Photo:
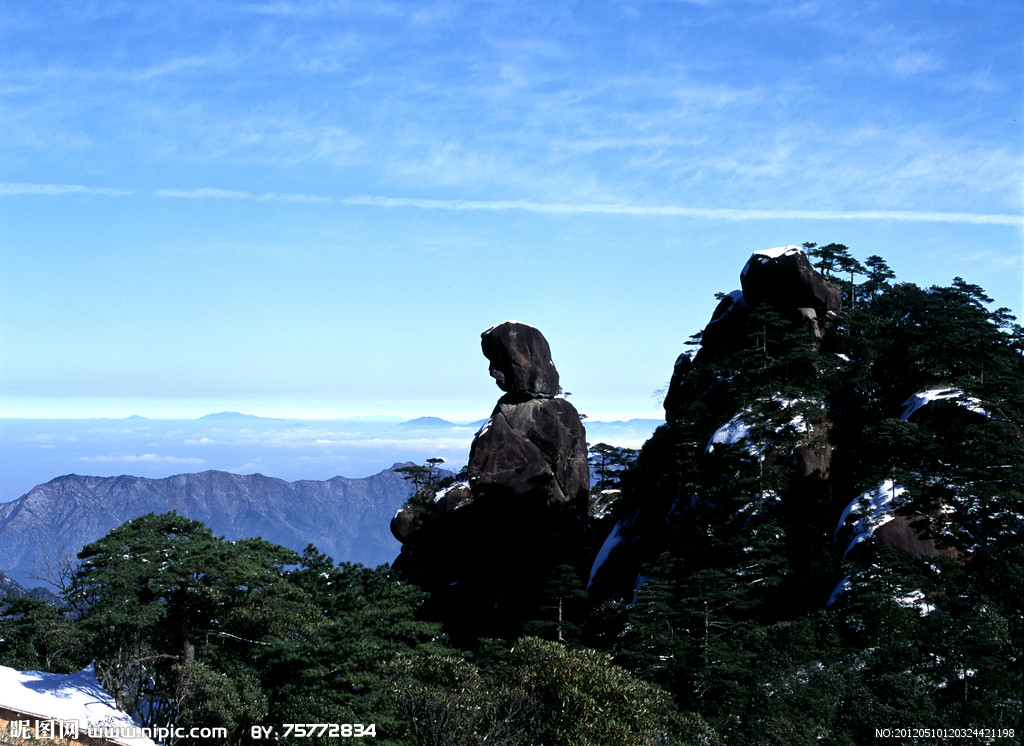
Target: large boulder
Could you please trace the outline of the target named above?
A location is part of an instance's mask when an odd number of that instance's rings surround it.
[[[841,309],[841,292],[814,269],[801,247],[792,245],[753,252],[740,273],[741,289],[722,296],[709,321],[700,334],[701,345],[694,357],[684,353],[677,360],[664,402],[667,421],[674,422],[687,403],[700,399],[716,386],[714,380],[696,383],[690,374],[693,364],[707,370],[741,346],[744,340],[761,327],[751,323],[751,314],[762,305],[776,310],[787,328],[803,333],[816,350],[820,350],[823,338],[837,323]],[[768,346],[767,352],[772,355],[781,351]]]
[[[551,358],[551,352],[547,341],[540,331],[534,327],[514,321],[507,321],[483,331],[481,338],[483,352],[490,362],[490,373],[502,390],[511,393],[520,393],[536,396],[553,397],[559,393],[559,376]]]
[[[793,245],[754,252],[740,273],[743,298],[748,305],[767,304],[786,312],[799,315],[811,323],[812,330],[818,338],[835,325],[841,309],[841,292],[814,269],[801,247]]]
[[[490,373],[505,394],[498,402],[489,419],[472,443],[468,468],[473,499],[512,497],[550,507],[569,503],[585,510],[589,481],[585,431],[578,411],[565,399],[554,398],[559,390],[559,375],[552,361],[549,344],[539,329],[517,322],[507,321],[485,331],[481,336],[482,351],[490,362]]]
[[[532,498],[546,506],[585,503],[590,488],[585,433],[578,411],[565,399],[518,398],[507,396],[501,399],[487,423],[472,443],[468,468],[471,488],[475,498],[504,495]]]

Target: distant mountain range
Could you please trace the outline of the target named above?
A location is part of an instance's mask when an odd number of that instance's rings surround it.
[[[41,567],[65,554],[74,555],[86,544],[105,535],[111,529],[142,514],[172,511],[203,522],[216,534],[231,539],[256,536],[301,552],[310,542],[335,559],[373,566],[393,561],[400,548],[389,531],[390,520],[411,494],[413,487],[391,468],[372,476],[355,479],[337,477],[324,481],[286,481],[257,474],[241,475],[215,470],[156,479],[129,476],[103,477],[67,475],[38,486],[13,502],[0,505],[0,568],[15,582],[27,587],[40,585]]]

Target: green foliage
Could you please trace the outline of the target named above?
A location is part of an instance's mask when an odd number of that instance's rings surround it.
[[[22,670],[39,670],[68,673],[80,670],[89,660],[88,651],[82,647],[80,639],[74,635],[74,624],[64,607],[25,595],[10,595],[0,601],[0,664]]]
[[[276,637],[258,655],[271,700],[268,719],[278,722],[376,722],[383,735],[389,733],[391,721],[381,719],[378,699],[383,693],[379,667],[385,662],[419,651],[440,653],[449,650],[439,642],[440,625],[419,621],[415,615],[424,595],[414,586],[398,582],[386,568],[373,569],[347,563],[335,566],[332,560],[311,546],[305,550],[299,567],[289,574],[289,580],[302,594],[303,603],[289,634]]]
[[[310,546],[302,556],[257,538],[230,542],[214,536],[202,523],[171,514],[143,516],[118,527],[80,552],[81,565],[65,593],[74,619],[31,603],[16,601],[5,624],[19,632],[10,660],[27,663],[46,653],[57,663],[64,636],[95,659],[99,678],[121,707],[149,726],[226,727],[233,743],[245,739],[253,724],[300,722],[331,723],[376,723],[384,736],[398,726],[381,713],[383,689],[380,667],[389,661],[418,652],[440,654],[449,650],[440,643],[440,626],[416,619],[424,595],[414,587],[396,581],[385,568],[339,565]],[[324,737],[301,738],[302,743],[328,742]],[[40,632],[34,636],[26,632],[31,621]]]
[[[523,626],[523,634],[563,643],[579,644],[581,638],[581,624],[585,615],[588,597],[578,573],[571,565],[563,564],[553,568],[545,584],[537,610],[537,618],[526,622]]]
[[[264,695],[250,675],[240,673],[238,662],[263,643],[260,639],[268,633],[288,627],[289,593],[283,569],[297,560],[295,553],[255,538],[231,543],[215,537],[203,523],[169,513],[160,515],[149,514],[122,525],[79,552],[81,564],[66,593],[68,604],[80,615],[75,632],[95,655],[98,678],[119,705],[149,726],[200,727],[214,722],[238,735],[265,707]]]
[[[437,656],[400,660],[386,667],[393,705],[406,718],[407,728],[417,744],[468,744],[491,743],[520,744],[554,743],[575,746],[720,743],[715,733],[696,716],[680,718],[668,694],[613,664],[609,656],[589,649],[570,649],[556,643],[528,637],[519,639],[490,669],[482,670],[464,660]]]
[[[439,489],[455,481],[450,477],[442,479],[437,472],[444,459],[435,457],[427,459],[425,465],[411,465],[396,467],[394,471],[402,475],[403,479],[412,483],[414,491],[406,504],[416,507],[430,508]]]

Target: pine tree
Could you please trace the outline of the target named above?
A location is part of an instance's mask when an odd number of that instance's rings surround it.
[[[79,618],[75,630],[96,657],[97,676],[119,705],[148,726],[225,727],[237,737],[266,707],[266,697],[246,659],[263,645],[261,637],[287,624],[290,610],[284,568],[298,559],[294,552],[255,538],[230,543],[214,536],[203,523],[169,513],[160,515],[148,514],[119,526],[78,553],[82,563],[66,592],[66,600]]]
[[[286,576],[303,604],[288,634],[273,636],[260,651],[257,661],[268,692],[270,722],[375,722],[384,734],[395,722],[380,718],[380,698],[386,696],[379,669],[388,661],[420,651],[439,654],[451,652],[442,642],[440,625],[417,620],[417,610],[425,597],[415,586],[398,582],[386,568],[373,569],[346,563],[338,564],[311,545],[304,552],[298,567]],[[321,738],[322,743],[334,742],[327,738]]]
[[[864,293],[869,299],[873,299],[878,293],[891,287],[888,281],[896,278],[895,274],[884,259],[877,255],[871,255],[865,260],[866,270],[866,279],[861,287]]]
[[[581,628],[586,611],[587,594],[577,571],[571,565],[561,564],[553,568],[545,585],[534,619],[523,623],[523,634],[579,647],[582,635]]]

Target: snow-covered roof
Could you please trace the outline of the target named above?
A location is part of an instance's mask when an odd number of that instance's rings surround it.
[[[32,721],[56,721],[60,723],[76,723],[80,734],[85,735],[90,731],[102,731],[109,741],[134,746],[155,746],[155,741],[144,735],[130,716],[116,708],[113,697],[103,689],[96,679],[94,668],[92,664],[73,674],[59,674],[34,671],[21,671],[0,665],[0,706],[24,715]]]

